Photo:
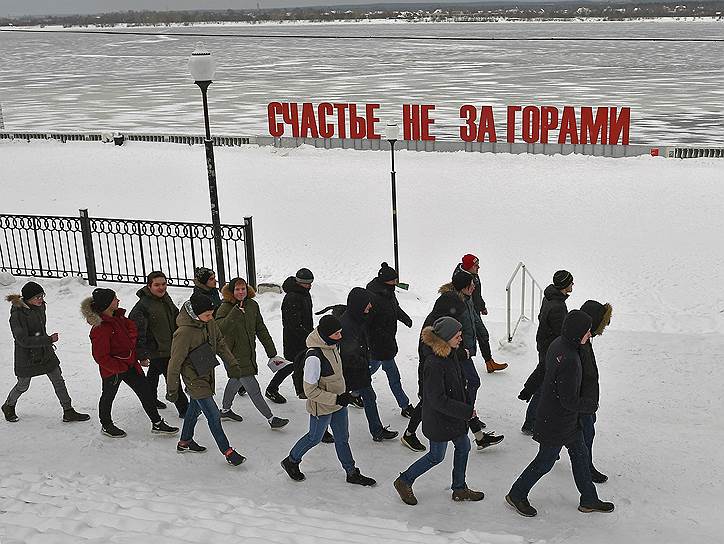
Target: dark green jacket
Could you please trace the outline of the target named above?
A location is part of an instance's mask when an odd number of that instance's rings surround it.
[[[242,376],[250,376],[258,374],[258,368],[256,360],[256,339],[258,338],[262,344],[269,358],[278,355],[275,346],[261,315],[258,303],[254,300],[255,292],[251,286],[247,286],[247,296],[244,300],[241,308],[229,290],[227,285],[222,290],[223,302],[216,312],[215,318],[227,344],[242,368]]]
[[[162,298],[155,297],[147,286],[135,293],[140,298],[127,316],[135,322],[138,330],[137,351],[139,360],[169,357],[171,352],[171,345],[173,334],[176,329],[176,321],[179,311],[167,292]]]
[[[14,369],[16,377],[32,377],[47,374],[59,366],[59,361],[55,353],[52,341],[46,330],[46,307],[45,303],[38,307],[27,305],[22,299],[21,295],[9,295],[5,299],[12,304],[9,321],[14,340]]]

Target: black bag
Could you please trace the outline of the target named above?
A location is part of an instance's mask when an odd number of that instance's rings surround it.
[[[189,352],[188,357],[191,362],[194,369],[199,376],[207,375],[211,373],[215,367],[219,365],[216,355],[212,347],[208,342],[205,342],[193,350]]]

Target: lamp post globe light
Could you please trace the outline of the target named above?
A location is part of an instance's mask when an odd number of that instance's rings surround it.
[[[391,155],[391,180],[392,202],[393,239],[394,241],[394,257],[395,269],[400,277],[398,246],[397,213],[396,180],[394,153],[395,144],[399,136],[399,126],[390,120],[386,125],[385,130],[385,139],[390,143]]]
[[[199,87],[202,93],[205,128],[205,142],[212,224],[216,261],[216,274],[221,286],[225,284],[225,267],[222,243],[222,239],[215,165],[214,154],[209,122],[207,91],[209,86],[212,82],[216,69],[216,63],[211,53],[199,42],[191,55],[188,64],[188,69],[194,81]]]

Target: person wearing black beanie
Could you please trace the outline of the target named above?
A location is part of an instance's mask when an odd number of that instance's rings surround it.
[[[324,315],[320,320],[317,328],[320,336],[323,340],[331,345],[339,343],[339,340],[330,338],[337,332],[341,332],[342,328],[341,322],[334,315]]]
[[[44,290],[37,282],[30,281],[25,284],[21,289],[22,299],[26,302],[35,297],[39,295],[45,295]]]
[[[199,267],[195,269],[194,276],[194,285],[193,294],[205,296],[212,302],[214,310],[220,306],[222,301],[217,286],[217,279],[214,271],[205,267]]]

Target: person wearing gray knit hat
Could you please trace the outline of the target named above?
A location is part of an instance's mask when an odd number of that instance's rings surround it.
[[[314,275],[308,268],[302,268],[297,271],[295,275],[295,279],[298,283],[303,284],[312,284],[314,280]]]
[[[447,342],[453,338],[462,328],[462,324],[454,318],[446,316],[444,316],[437,319],[433,324],[433,332],[443,340]]]
[[[557,289],[564,290],[572,286],[573,282],[573,276],[569,271],[565,270],[558,270],[553,276],[553,284]]]

